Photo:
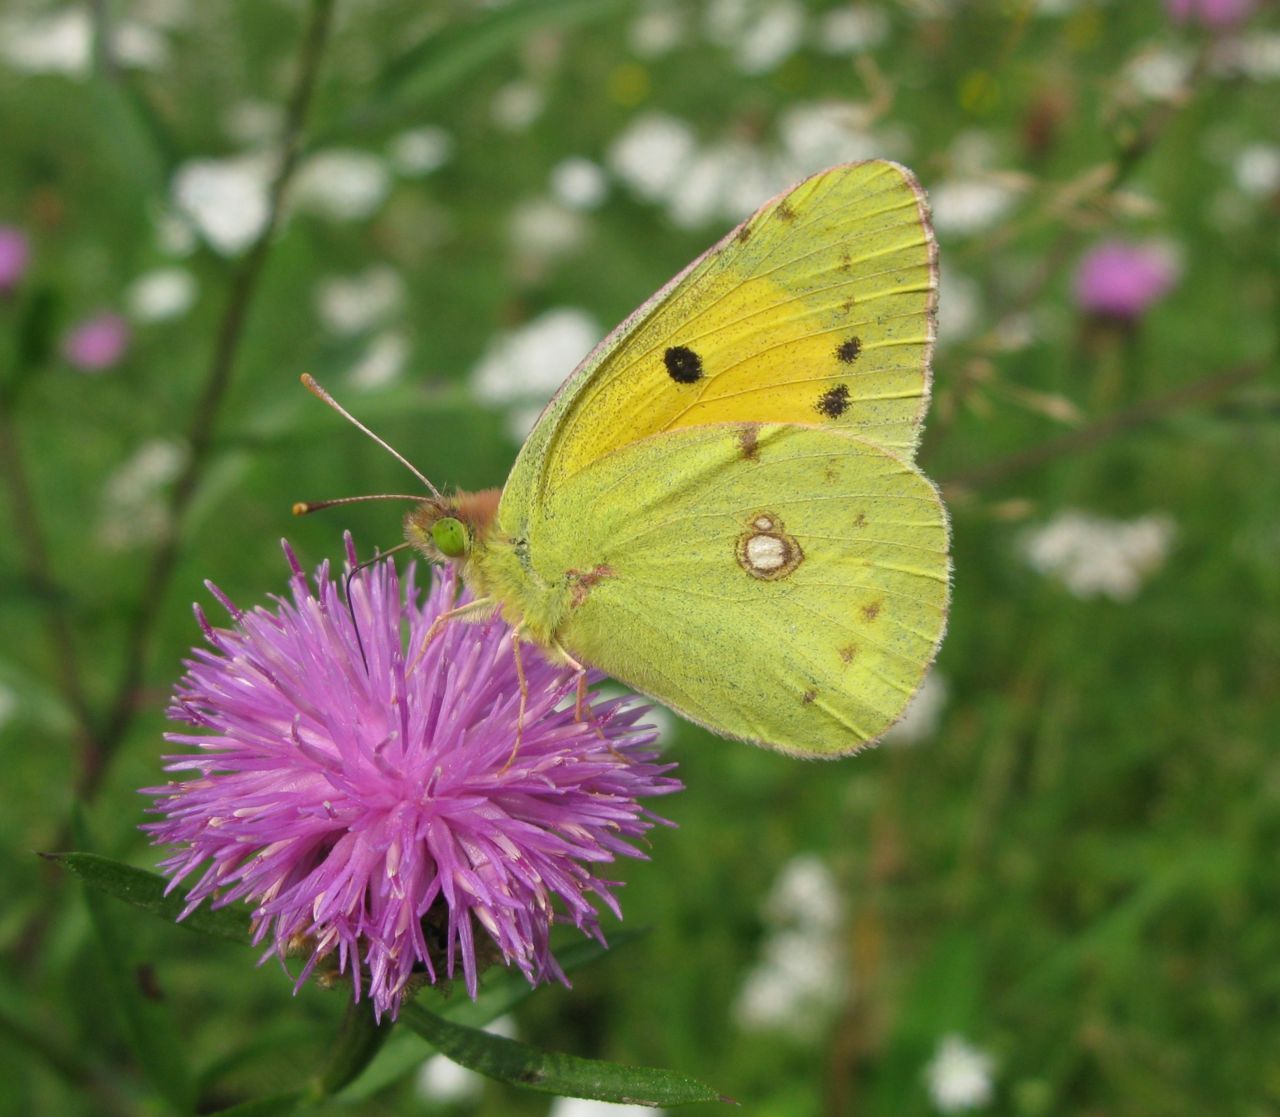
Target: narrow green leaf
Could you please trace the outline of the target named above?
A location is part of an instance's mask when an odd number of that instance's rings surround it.
[[[497,1080],[541,1092],[613,1102],[660,1107],[703,1101],[729,1101],[714,1089],[686,1075],[664,1069],[626,1066],[555,1053],[547,1053],[521,1043],[448,1021],[418,1005],[410,1003],[401,1011],[401,1021],[458,1064]]]
[[[168,883],[165,877],[98,855],[82,852],[42,854],[49,860],[61,865],[77,875],[94,889],[106,893],[170,922],[175,921],[185,905],[185,895],[176,891],[167,896],[163,893]],[[204,904],[176,925],[190,931],[246,944],[251,941],[247,911],[240,905],[215,910]]]
[[[509,5],[452,22],[409,49],[387,67],[377,90],[368,102],[343,118],[331,132],[341,134],[365,131],[420,112],[423,103],[453,87],[495,57],[522,42],[539,29],[568,26],[608,16],[630,5],[634,0],[520,0]],[[326,133],[319,138],[316,147],[330,140],[333,135]]]
[[[305,1104],[315,1100],[310,1092],[303,1090],[295,1090],[244,1102],[215,1112],[209,1117],[268,1117],[295,1112]]]
[[[429,1001],[432,1011],[450,1021],[482,1028],[511,1010],[533,993],[534,989],[519,971],[495,968],[489,970],[475,1002],[458,990],[447,996],[438,989],[427,988],[418,993],[419,1001]],[[400,1030],[383,1048],[365,1072],[341,1092],[345,1101],[365,1100],[400,1079],[422,1064],[430,1054],[424,1050],[420,1037]],[[648,932],[644,929],[627,929],[611,934],[609,949],[592,939],[584,939],[556,951],[557,960],[566,974],[579,970],[622,946],[640,939]]]
[[[102,893],[91,886],[84,891],[93,928],[101,946],[109,998],[120,1012],[131,1047],[148,1080],[176,1112],[186,1114],[194,1111],[195,1094],[194,1085],[168,1005],[164,1000],[145,995],[139,982],[136,965],[127,946],[129,935],[117,920],[118,910],[106,903]]]

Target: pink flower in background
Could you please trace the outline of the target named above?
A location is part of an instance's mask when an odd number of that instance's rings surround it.
[[[130,342],[130,330],[124,318],[117,314],[105,312],[86,320],[75,327],[64,338],[62,349],[65,358],[75,367],[85,372],[96,373],[108,370],[121,360]]]
[[[1075,297],[1080,308],[1088,313],[1104,317],[1126,320],[1135,320],[1171,289],[1177,278],[1177,265],[1167,250],[1159,246],[1114,240],[1101,243],[1089,251],[1080,262],[1075,281]]]
[[[1254,11],[1254,0],[1166,0],[1166,8],[1173,21],[1181,23],[1196,23],[1209,28],[1229,28],[1242,22]]]
[[[17,286],[28,266],[30,258],[29,242],[25,234],[16,227],[0,225],[0,295],[8,294]]]
[[[597,907],[620,913],[612,882],[599,871],[617,856],[644,857],[635,843],[659,820],[640,801],[681,789],[653,748],[656,734],[632,700],[595,698],[574,718],[575,673],[548,663],[530,646],[524,652],[525,711],[507,623],[446,624],[423,653],[419,650],[434,620],[455,602],[457,583],[452,568],[437,573],[426,596],[388,560],[362,571],[343,596],[344,577],[323,564],[311,582],[288,547],[292,597],[244,612],[212,590],[231,615],[231,628],[215,628],[196,610],[209,647],[194,650],[168,712],[184,728],[167,739],[192,750],[166,759],[183,778],[148,790],[162,819],[144,826],[154,841],[175,847],[160,865],[175,885],[194,874],[185,909],[249,900],[256,940],[269,940],[280,957],[309,952],[299,982],[323,959],[355,977],[356,999],[368,992],[378,1015],[396,1015],[411,979],[444,980],[459,970],[472,997],[482,968],[499,957],[532,982],[564,978],[548,941],[553,924],[570,924],[603,943]],[[355,566],[356,550],[347,536],[347,559]]]

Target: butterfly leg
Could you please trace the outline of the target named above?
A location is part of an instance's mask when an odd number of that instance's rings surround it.
[[[511,753],[503,767],[504,772],[514,761],[521,745],[528,698],[528,687],[520,649],[520,628],[518,627],[512,631],[511,640],[512,653],[520,691],[515,738]]]
[[[587,668],[566,651],[558,641],[553,643],[553,648],[576,673],[575,721],[581,723],[584,719],[584,712],[587,693],[587,687],[588,679]]]
[[[492,611],[498,604],[493,598],[480,598],[446,611],[437,616],[427,630],[418,652],[405,674],[412,675],[425,655],[431,643],[439,632],[449,621],[485,611]]]

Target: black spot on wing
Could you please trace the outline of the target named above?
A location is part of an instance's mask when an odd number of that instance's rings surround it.
[[[685,346],[675,346],[667,349],[664,355],[664,364],[671,379],[682,384],[692,384],[703,377],[703,369],[701,359],[694,351]]]
[[[857,360],[862,350],[862,344],[860,338],[856,336],[852,336],[839,344],[836,350],[836,356],[842,363],[851,364]]]
[[[847,385],[839,384],[822,393],[815,405],[816,410],[825,417],[833,419],[838,418],[847,411],[850,405],[850,394]]]

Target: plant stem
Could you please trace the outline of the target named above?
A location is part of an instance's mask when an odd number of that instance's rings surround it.
[[[1061,457],[1090,448],[1118,434],[1153,422],[1175,412],[1185,406],[1211,400],[1257,377],[1265,367],[1260,363],[1249,363],[1193,382],[1163,394],[1148,399],[1060,437],[1039,443],[1025,450],[945,478],[942,482],[943,493],[953,496],[960,492],[988,485],[1042,466]]]
[[[92,713],[86,696],[77,656],[70,617],[66,608],[67,597],[52,573],[52,565],[37,510],[37,505],[23,461],[16,428],[12,421],[9,401],[0,402],[0,472],[4,477],[13,511],[16,538],[22,552],[23,573],[41,607],[51,651],[56,682],[76,721],[81,755],[90,755],[100,747],[94,732]]]
[[[169,531],[153,553],[125,640],[124,668],[97,744],[85,756],[78,790],[83,799],[92,799],[135,714],[134,701],[151,648],[155,628],[178,557],[184,523],[210,457],[219,415],[232,379],[248,316],[279,224],[288,187],[299,160],[304,130],[314,97],[321,60],[331,31],[334,0],[313,0],[300,52],[296,81],[290,97],[276,176],[271,186],[267,222],[233,276],[227,301],[218,329],[204,386],[187,433],[190,452],[185,468],[175,483],[169,505]]]
[[[393,1030],[393,1024],[379,1025],[375,1020],[371,998],[365,997],[360,1002],[350,1001],[342,1024],[329,1052],[325,1069],[317,1078],[313,1088],[319,1098],[330,1097],[355,1080],[374,1058]]]

